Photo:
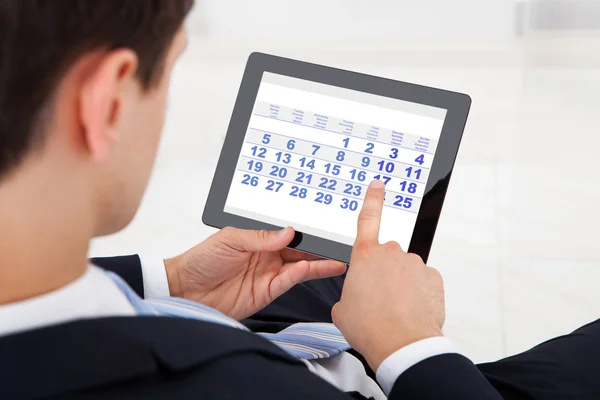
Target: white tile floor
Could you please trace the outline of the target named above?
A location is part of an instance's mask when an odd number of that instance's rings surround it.
[[[600,74],[599,70],[536,68],[518,65],[493,68],[482,66],[412,66],[394,60],[383,67],[351,62],[362,58],[356,54],[336,63],[340,67],[469,93],[473,99],[472,111],[430,258],[430,264],[442,271],[446,282],[448,315],[446,332],[466,354],[476,361],[491,360],[523,350],[545,339],[567,332],[600,316],[600,258],[596,241],[600,236],[600,176],[600,123],[599,110]],[[166,256],[176,254],[199,242],[215,230],[202,225],[201,216],[212,176],[244,66],[244,58],[240,54],[219,58],[204,55],[201,49],[193,45],[177,70],[174,80],[167,126],[152,181],[141,209],[133,224],[122,233],[94,241],[91,253],[97,255],[143,252]],[[329,59],[320,52],[310,56],[309,60],[318,62]]]

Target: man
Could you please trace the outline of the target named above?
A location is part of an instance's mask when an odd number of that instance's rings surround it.
[[[182,24],[193,0],[0,0],[0,255],[0,398],[192,398],[338,399],[374,397],[439,399],[562,398],[600,398],[600,386],[593,370],[600,360],[600,325],[596,323],[513,358],[477,367],[455,351],[441,332],[444,321],[443,285],[439,275],[418,257],[404,253],[397,243],[377,243],[384,189],[380,182],[371,183],[359,218],[358,235],[346,278],[344,264],[320,260],[285,249],[295,233],[289,227],[279,232],[259,232],[225,229],[184,254],[159,265],[132,257],[95,260],[105,270],[89,265],[86,259],[90,238],[119,231],[130,222],[140,203],[158,146],[172,67],[186,44]],[[331,316],[353,349],[349,350],[331,325],[295,325],[299,322],[331,322]],[[311,343],[288,340],[291,336],[313,338]],[[162,294],[188,299],[154,299]],[[301,330],[324,329],[307,337]],[[332,350],[313,350],[325,342]],[[300,356],[315,351],[321,358]]]

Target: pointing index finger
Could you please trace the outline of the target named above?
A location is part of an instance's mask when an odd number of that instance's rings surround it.
[[[371,242],[378,242],[380,225],[385,193],[385,184],[379,180],[375,180],[370,184],[365,197],[364,202],[358,218],[358,222],[356,242],[366,241]]]

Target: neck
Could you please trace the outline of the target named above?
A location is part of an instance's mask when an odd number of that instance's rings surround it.
[[[16,173],[5,178],[0,184],[0,305],[23,300],[50,292],[66,285],[81,276],[86,271],[89,242],[92,235],[92,218],[80,201],[82,194],[77,192],[75,182],[64,179],[59,180],[42,171],[38,166],[37,171],[21,169]]]

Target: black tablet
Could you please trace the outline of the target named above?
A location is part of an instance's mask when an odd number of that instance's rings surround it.
[[[319,256],[348,262],[356,235],[357,219],[368,184],[376,178],[386,183],[386,197],[381,224],[380,242],[397,241],[405,249],[427,260],[471,103],[467,95],[254,52],[249,59],[203,215],[204,224],[219,228],[230,226],[247,229],[277,229],[291,225],[298,233],[290,246]]]

